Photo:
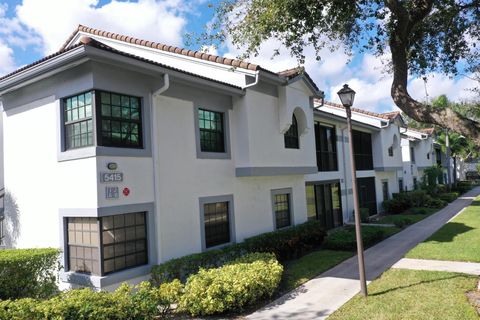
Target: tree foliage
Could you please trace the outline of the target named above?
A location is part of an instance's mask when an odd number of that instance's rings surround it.
[[[348,53],[360,51],[368,51],[378,55],[386,53],[391,56],[387,69],[393,76],[391,94],[396,105],[412,118],[418,121],[436,124],[471,137],[480,144],[480,123],[465,116],[450,108],[435,108],[431,105],[414,100],[407,91],[408,75],[420,76],[433,72],[440,72],[450,75],[479,71],[480,53],[477,45],[480,39],[480,0],[356,0],[348,1],[326,0],[226,0],[215,5],[216,18],[205,35],[209,41],[231,41],[244,52],[243,57],[255,56],[263,42],[272,38],[279,40],[302,64],[305,60],[305,48],[314,47],[318,60],[322,48],[336,49],[338,44],[343,44]]]

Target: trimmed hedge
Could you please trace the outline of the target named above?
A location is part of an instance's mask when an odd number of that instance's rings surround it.
[[[441,208],[445,206],[444,200],[440,197],[433,198],[424,190],[416,190],[411,192],[393,193],[393,199],[387,200],[382,203],[382,205],[385,211],[390,214],[398,214],[403,212],[410,208],[415,207],[420,207]]]
[[[230,245],[221,249],[207,251],[202,253],[194,254],[171,260],[159,265],[153,267],[151,279],[152,283],[156,285],[178,279],[185,282],[189,276],[196,273],[202,268],[207,269],[220,267],[224,265],[228,262],[236,259],[247,253],[256,252],[261,252],[274,253],[279,261],[283,261],[292,258],[298,257],[314,247],[321,245],[325,236],[325,231],[321,226],[319,221],[310,221],[302,224],[252,237],[247,239],[242,243]]]
[[[268,297],[271,297],[278,287],[282,276],[283,268],[281,264],[277,261],[274,254],[264,253],[252,253],[227,264],[222,267],[208,270],[202,269],[196,274],[189,277],[185,286],[184,293],[179,302],[179,310],[184,311],[194,316],[202,315],[201,316],[234,311],[242,311],[246,306],[254,304]]]
[[[96,319],[100,320],[143,319],[156,319],[170,311],[170,305],[178,301],[183,289],[182,284],[177,280],[171,283],[163,284],[157,288],[147,282],[143,282],[134,288],[124,283],[115,292],[107,292],[103,291],[97,292],[87,289],[72,290],[58,295],[48,300],[38,300],[29,298],[0,301],[0,319],[32,320],[55,319]]]
[[[356,250],[356,237],[355,228],[350,226],[343,229],[334,232],[328,235],[325,241],[324,247],[328,249],[337,250],[348,251],[352,251]],[[376,227],[362,226],[362,236],[364,247],[369,247],[382,240],[385,238],[386,234],[385,228],[381,227]]]
[[[57,273],[60,267],[58,260],[60,253],[59,249],[48,248],[43,249],[10,249],[0,250],[0,300],[23,298],[47,298],[58,292],[57,281]]]
[[[442,193],[438,195],[438,198],[441,200],[449,203],[453,201],[459,197],[459,193],[457,192],[451,192],[447,193]]]

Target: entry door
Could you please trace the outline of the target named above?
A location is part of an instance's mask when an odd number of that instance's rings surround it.
[[[357,178],[358,193],[360,208],[369,208],[369,216],[377,214],[376,194],[375,185],[375,177],[368,177],[366,178]]]
[[[317,203],[316,202],[317,212],[317,218],[326,229],[331,229],[342,225],[343,221],[341,209],[340,190],[338,183],[330,183],[326,184],[315,185],[315,191]]]

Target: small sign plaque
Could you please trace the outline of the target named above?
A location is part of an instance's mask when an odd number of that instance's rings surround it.
[[[119,188],[117,187],[105,187],[105,198],[108,199],[118,199],[119,197]]]
[[[121,172],[101,172],[100,175],[100,182],[106,183],[117,182],[123,182],[123,173]]]

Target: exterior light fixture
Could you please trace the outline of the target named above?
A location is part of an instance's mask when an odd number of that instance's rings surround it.
[[[355,96],[355,91],[350,88],[345,83],[343,87],[338,93],[343,106],[345,107],[347,119],[347,124],[349,140],[350,159],[352,178],[352,186],[354,205],[355,227],[356,233],[357,251],[359,270],[359,275],[362,296],[367,297],[367,289],[365,273],[364,254],[363,242],[361,234],[360,211],[356,173],[356,168],[354,156],[354,152],[351,115],[351,107],[353,104]]]
[[[113,162],[111,162],[107,164],[107,168],[110,170],[116,170],[118,167],[117,163]]]

